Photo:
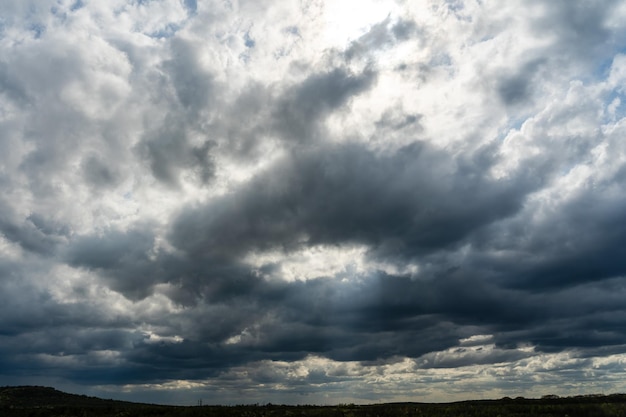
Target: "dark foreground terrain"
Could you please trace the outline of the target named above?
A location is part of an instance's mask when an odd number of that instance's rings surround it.
[[[581,396],[562,398],[547,396],[541,399],[507,398],[496,400],[469,401],[443,404],[411,403],[397,403],[365,405],[311,406],[260,405],[236,406],[196,406],[182,407],[132,403],[64,393],[47,387],[20,386],[22,387],[0,387],[0,417],[25,416],[78,416],[82,417],[95,416],[231,416],[253,417],[290,416],[298,417],[317,416],[374,417],[395,416],[445,417],[468,416],[491,416],[495,417],[520,416],[565,417],[626,416],[626,394]]]

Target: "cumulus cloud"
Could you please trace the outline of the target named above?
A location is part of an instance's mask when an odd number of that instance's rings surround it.
[[[54,384],[78,392],[138,400],[195,403],[199,397],[209,402],[304,402],[441,401],[468,398],[623,391],[625,288],[624,171],[625,6],[619,1],[579,2],[535,0],[531,2],[427,1],[300,2],[120,1],[59,1],[50,6],[39,2],[4,1],[0,7],[0,302],[0,383]]]

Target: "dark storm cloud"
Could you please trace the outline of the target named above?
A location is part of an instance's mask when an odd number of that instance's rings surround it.
[[[367,70],[360,74],[353,74],[341,68],[337,68],[328,72],[311,75],[301,83],[290,89],[278,100],[274,117],[277,131],[287,140],[300,143],[309,141],[317,132],[317,124],[321,118],[331,113],[347,103],[350,98],[369,89],[376,80],[376,72]]]
[[[60,244],[64,243],[69,233],[67,226],[59,224],[42,216],[41,214],[35,213],[30,214],[27,218],[20,218],[12,209],[10,205],[0,201],[0,208],[2,212],[0,215],[0,234],[5,238],[20,245],[24,249],[45,256],[52,255]]]
[[[200,184],[207,184],[214,176],[215,169],[213,160],[210,152],[214,144],[208,139],[198,146],[190,143],[186,128],[177,120],[175,115],[168,115],[163,125],[149,133],[136,147],[137,153],[146,160],[154,177],[161,182],[170,186],[178,186],[182,175],[188,174]]]
[[[263,289],[261,280],[253,274],[249,267],[241,265],[237,260],[215,253],[210,256],[190,256],[186,254],[174,253],[155,247],[155,236],[149,223],[124,231],[114,229],[101,234],[77,236],[66,248],[63,255],[66,262],[73,266],[96,272],[101,275],[112,289],[134,300],[142,299],[152,294],[154,285],[166,282],[173,285],[166,293],[173,301],[186,305],[195,305],[199,299],[208,302],[219,302],[249,296],[252,292]],[[211,329],[212,334],[220,335],[220,326],[216,326]],[[221,311],[215,314],[225,313]]]
[[[123,293],[132,298],[144,297],[151,292],[151,286],[159,282],[158,269],[155,269],[150,254],[154,246],[154,235],[147,227],[137,228],[125,232],[113,230],[100,236],[96,235],[78,237],[66,248],[65,259],[69,264],[98,272],[102,272],[109,281],[112,288]]]
[[[262,156],[257,151],[270,140],[279,140],[291,148],[312,144],[324,139],[323,121],[327,116],[346,110],[352,99],[374,87],[377,78],[375,70],[367,69],[361,72],[355,72],[340,66],[309,74],[303,79],[285,86],[280,83],[267,85],[256,81],[249,82],[239,94],[232,98],[220,97],[223,107],[221,111],[224,116],[209,123],[208,136],[215,138],[220,148],[235,157],[245,161],[254,161]]]
[[[16,337],[15,341],[8,337],[2,345],[7,351],[11,350],[13,354],[26,353],[57,353],[69,349],[61,345],[67,343],[89,343],[90,334],[96,335],[115,334],[126,331],[132,324],[132,320],[112,315],[101,305],[97,305],[81,299],[70,303],[60,303],[46,290],[38,287],[37,277],[42,277],[46,265],[40,265],[26,269],[13,265],[11,275],[4,275],[2,286],[2,320],[0,320],[0,335]],[[77,334],[75,341],[70,340],[73,332]],[[65,335],[63,340],[60,335]]]
[[[132,331],[109,329],[88,329],[77,326],[50,326],[48,329],[21,333],[8,338],[0,336],[2,357],[9,359],[3,366],[3,376],[21,379],[35,372],[44,372],[48,377],[54,379],[63,378],[81,383],[122,383],[133,380],[132,375],[136,368],[131,364],[125,364],[124,368],[111,367],[104,357],[100,356],[97,352],[125,351],[132,348],[135,344],[140,343],[142,336]],[[91,375],[87,379],[84,375]],[[102,326],[103,322],[96,325]]]
[[[19,336],[13,335],[11,343],[4,346],[6,355],[16,355],[20,344],[26,343],[31,347],[19,353],[26,356],[44,352],[51,355],[51,361],[57,356],[79,355],[76,365],[66,370],[49,371],[70,377],[77,381],[93,383],[127,383],[157,381],[172,379],[200,379],[217,375],[225,369],[257,360],[299,360],[314,352],[339,361],[374,361],[396,355],[415,356],[456,345],[460,333],[455,326],[427,317],[412,326],[406,320],[401,328],[381,330],[367,326],[368,317],[364,316],[359,323],[342,320],[343,316],[358,312],[347,306],[345,297],[353,297],[358,304],[358,295],[347,284],[342,291],[346,293],[338,297],[331,295],[336,288],[331,281],[323,280],[290,285],[278,284],[280,288],[249,291],[247,301],[257,305],[252,309],[248,309],[241,315],[247,324],[239,325],[239,331],[248,332],[237,344],[223,344],[226,333],[219,340],[211,329],[237,312],[244,305],[239,297],[225,294],[221,300],[214,300],[213,304],[226,303],[227,307],[218,314],[202,313],[182,342],[160,341],[148,341],[142,335],[128,331],[80,330],[85,323],[72,322],[71,327],[66,327],[60,317],[55,317],[53,329],[43,327],[44,323],[32,330],[22,327]],[[89,369],[106,367],[82,355],[86,350],[121,350],[127,371],[88,373]],[[264,295],[277,290],[284,298],[282,304],[277,304]],[[265,316],[273,318],[255,326],[255,321]],[[386,321],[385,312],[381,310],[377,313],[381,321]],[[364,288],[364,294],[371,295],[372,288]],[[325,298],[313,298],[321,292],[325,294]],[[48,368],[43,361],[41,367]]]
[[[611,346],[617,347],[626,345],[626,335],[619,326],[626,314],[626,310],[620,300],[625,296],[621,277],[602,281],[567,287],[553,288],[549,291],[541,291],[537,288],[530,291],[517,290],[513,292],[507,291],[512,295],[506,303],[510,306],[507,310],[514,310],[517,314],[518,320],[507,319],[500,321],[491,319],[496,343],[504,348],[530,343],[535,346],[537,350],[554,352],[572,349],[588,350],[592,351],[597,348]],[[511,268],[510,274],[516,274],[515,269]]]
[[[481,176],[470,163],[453,160],[448,154],[432,149],[426,144],[414,144],[390,155],[379,156],[360,145],[346,144],[299,152],[256,178],[239,192],[200,208],[184,211],[173,224],[170,236],[172,244],[189,253],[237,256],[251,250],[283,249],[288,252],[304,245],[361,243],[371,246],[375,252],[410,257],[455,244],[477,228],[513,213],[520,207],[526,185],[490,180]]]
[[[312,281],[305,284],[286,284],[281,319],[260,333],[277,340],[275,345],[320,353],[337,360],[373,360],[396,354],[417,357],[428,352],[453,346],[464,334],[463,326],[479,326],[484,332],[497,334],[496,341],[501,347],[533,342],[542,350],[556,343],[563,349],[626,343],[623,333],[617,332],[590,337],[583,345],[583,335],[594,328],[593,311],[616,309],[616,304],[599,305],[603,295],[580,297],[563,289],[582,282],[576,276],[589,280],[608,278],[621,272],[620,268],[607,275],[595,267],[611,268],[623,258],[619,248],[620,229],[604,230],[589,222],[589,232],[570,228],[580,216],[579,208],[591,206],[572,202],[572,218],[567,212],[560,219],[564,228],[552,228],[550,239],[564,239],[562,245],[577,249],[567,259],[559,260],[564,251],[555,246],[526,248],[531,253],[543,252],[545,257],[526,263],[511,259],[508,263],[473,252],[456,266],[433,251],[455,250],[455,242],[473,242],[471,231],[515,214],[526,188],[510,183],[497,195],[480,195],[480,189],[495,190],[494,185],[472,173],[471,164],[454,163],[445,155],[429,149],[407,148],[397,154],[376,156],[361,148],[343,145],[297,155],[288,163],[278,165],[275,174],[270,169],[240,195],[226,196],[222,201],[182,213],[173,225],[170,237],[173,243],[192,257],[216,256],[235,259],[251,250],[279,249],[287,252],[310,245],[325,244],[362,243],[370,245],[372,255],[415,257],[431,266],[423,271],[429,280],[387,276],[344,295],[332,281]],[[429,344],[425,335],[434,323],[444,320],[452,324],[450,334],[439,343]],[[444,198],[421,180],[427,174],[459,201]],[[422,201],[448,203],[428,210],[423,223],[418,222],[424,210]],[[577,328],[555,332],[561,321],[574,317]],[[620,224],[610,216],[596,217],[596,211],[584,214],[590,220],[607,219],[603,224]],[[598,206],[612,207],[611,214],[622,212],[612,200]],[[554,290],[547,293],[536,291],[556,279]],[[253,290],[268,297],[267,283],[262,283]],[[289,322],[303,321],[304,326],[290,326],[280,320],[289,316]],[[429,226],[438,219],[437,235],[429,234]],[[447,234],[443,225],[454,224],[454,234]],[[291,337],[286,339],[274,328],[284,328]],[[412,339],[410,334],[421,334],[421,344]],[[460,166],[467,175],[453,175]],[[385,335],[391,342],[380,342],[380,333]],[[499,286],[514,281],[514,289]],[[527,281],[529,270],[537,281]],[[409,189],[419,198],[408,199]],[[541,335],[554,334],[553,342]],[[554,269],[545,270],[545,266],[554,264]],[[432,334],[442,336],[441,328]],[[588,263],[596,255],[599,261]],[[293,162],[298,171],[290,169]],[[348,340],[361,341],[351,345]]]
[[[27,263],[12,263],[0,261],[0,355],[3,359],[2,373],[4,377],[20,378],[42,369],[52,378],[62,375],[64,366],[71,368],[79,364],[71,357],[76,356],[91,361],[96,358],[90,352],[114,350],[122,350],[131,348],[137,336],[131,320],[110,313],[107,306],[99,305],[83,297],[78,297],[74,302],[59,302],[43,284],[52,278],[47,275],[52,265],[46,260],[34,259]],[[70,292],[65,296],[78,295]]]
[[[233,261],[220,264],[216,259],[187,259],[184,263],[161,254],[151,265],[138,270],[138,257],[144,259],[151,239],[134,232],[125,234],[116,233],[100,239],[81,239],[71,254],[75,264],[106,273],[109,279],[115,279],[113,288],[133,297],[138,280],[148,277],[182,285],[200,304],[209,303],[192,327],[184,331],[185,345],[165,342],[157,346],[147,345],[127,359],[133,363],[161,363],[162,368],[179,373],[188,368],[196,369],[184,374],[188,379],[197,373],[208,372],[216,366],[222,367],[253,360],[270,359],[289,360],[300,359],[311,353],[317,353],[336,360],[374,361],[396,355],[413,357],[454,346],[464,334],[455,321],[491,323],[488,318],[505,311],[509,305],[491,294],[475,290],[473,296],[453,283],[445,285],[446,279],[424,282],[401,277],[383,276],[368,279],[356,287],[348,283],[339,286],[332,280],[315,280],[302,283],[271,283],[252,275]],[[224,341],[241,333],[243,337],[237,345],[223,345]],[[186,345],[199,356],[180,357]],[[196,349],[206,350],[204,343],[213,343],[214,349],[201,355]],[[465,281],[463,286],[476,288],[476,283]],[[207,355],[212,358],[210,362],[198,359]],[[450,321],[448,325],[441,325],[442,318]],[[150,283],[140,281],[143,289]],[[181,328],[182,322],[174,327]]]
[[[199,315],[183,333],[184,341],[148,343],[138,338],[124,355],[128,372],[93,374],[89,365],[68,370],[68,377],[90,383],[124,383],[174,379],[194,379],[217,375],[224,369],[261,359],[298,360],[313,352],[335,360],[373,362],[396,356],[418,357],[457,346],[460,338],[471,336],[476,329],[496,334],[495,342],[505,350],[476,358],[467,356],[429,362],[426,367],[459,366],[463,364],[492,363],[504,358],[513,359],[525,356],[519,352],[506,350],[524,343],[534,342],[539,350],[552,351],[575,348],[584,349],[625,343],[616,313],[621,310],[621,287],[608,287],[596,295],[583,288],[580,292],[540,294],[498,289],[492,280],[481,280],[484,271],[474,269],[464,276],[455,270],[426,280],[400,276],[382,275],[365,277],[359,284],[323,279],[292,283],[268,282],[250,275],[242,280],[243,267],[235,271],[234,276],[220,275],[214,261],[205,258],[206,265],[189,270],[189,281],[181,281],[182,285],[204,287],[208,311],[198,311]],[[141,247],[145,251],[151,239],[129,233],[106,236],[121,250],[106,256],[103,242],[82,240],[79,246],[84,250],[73,254],[82,257],[82,265],[100,269],[109,268],[118,276],[128,277],[128,272],[121,272],[116,258],[134,257],[128,247]],[[41,345],[32,349],[48,352],[68,351],[82,342],[59,338],[54,347]],[[182,331],[186,319],[179,316],[168,325]],[[603,310],[614,315],[615,324],[611,327],[601,315]],[[223,341],[238,334],[243,335],[238,343],[230,345]],[[141,271],[153,277],[158,267]],[[189,261],[177,266],[189,269]],[[592,328],[595,335],[585,337]],[[40,333],[37,340],[47,340]],[[606,300],[609,293],[614,302]],[[179,275],[182,269],[173,268]]]
[[[479,323],[483,331],[494,331],[501,335],[494,340],[502,347],[515,346],[519,343],[536,342],[539,350],[548,350],[559,344],[559,350],[575,347],[587,348],[623,342],[615,328],[612,335],[601,336],[603,329],[596,328],[597,335],[584,340],[582,336],[590,330],[579,320],[565,327],[561,324],[571,316],[560,311],[559,298],[530,300],[522,293],[512,294],[506,299],[497,298],[481,289],[470,290],[476,282],[464,282],[462,286],[445,278],[429,282],[416,281],[406,277],[381,276],[375,279],[368,279],[358,290],[348,284],[339,287],[331,280],[318,280],[289,284],[261,284],[244,297],[224,294],[222,301],[214,299],[213,303],[227,303],[222,315],[208,316],[197,322],[184,342],[137,343],[126,359],[137,371],[130,380],[140,382],[155,377],[149,370],[156,365],[162,378],[200,378],[216,374],[218,370],[260,359],[291,360],[301,359],[312,352],[336,360],[372,362],[396,356],[417,357],[457,346],[460,338],[470,336]],[[211,328],[241,306],[244,299],[256,306],[242,317],[245,322],[238,325],[239,329],[249,329],[248,334],[234,345],[223,344],[202,330]],[[427,367],[441,367],[464,364],[491,363],[504,359],[518,359],[529,354],[504,350],[477,358],[468,355],[454,359],[443,359],[428,363]],[[273,285],[279,285],[282,302],[267,297]],[[273,318],[255,326],[255,322],[264,316]],[[585,312],[571,310],[572,317],[581,317]],[[516,314],[518,323],[506,318],[507,314]],[[486,309],[482,307],[485,303],[497,306]],[[143,366],[148,374],[142,375]],[[533,330],[520,333],[525,328]],[[550,305],[550,312],[544,305]]]
[[[593,186],[561,206],[559,212],[551,212],[545,221],[535,226],[527,217],[531,212],[506,224],[496,225],[486,233],[489,239],[483,243],[518,254],[523,262],[516,263],[514,259],[506,259],[502,266],[513,273],[504,282],[509,286],[539,292],[561,289],[623,276],[626,272],[626,265],[624,261],[624,241],[625,231],[623,225],[625,201],[613,193],[615,189],[622,190],[619,170],[617,175],[597,182]],[[481,236],[477,242],[483,241],[486,236]]]
[[[594,284],[546,293],[505,290],[496,286],[493,279],[484,279],[485,270],[470,270],[468,275],[441,275],[429,281],[404,277],[382,276],[351,297],[336,304],[347,306],[349,311],[338,312],[336,322],[351,328],[359,329],[370,337],[379,334],[395,340],[388,349],[377,352],[382,358],[395,351],[399,355],[418,357],[430,351],[438,351],[455,345],[473,325],[484,333],[496,335],[494,341],[498,346],[511,348],[529,343],[542,351],[561,351],[571,349],[592,349],[610,346],[620,347],[626,345],[626,336],[620,326],[626,310],[620,302],[625,293],[620,279],[614,279],[603,285]],[[427,334],[431,334],[435,337],[443,337],[448,330],[448,338],[437,339],[441,345],[429,345]],[[417,334],[426,336],[423,340],[411,340]],[[355,321],[343,321],[340,317],[354,317]],[[379,342],[371,341],[361,345],[375,346]],[[449,323],[447,328],[437,328],[442,323]],[[483,359],[489,361],[494,358],[490,356]],[[495,355],[508,355],[505,351]],[[510,355],[521,355],[512,351]]]
[[[141,336],[134,332],[121,329],[91,329],[82,327],[83,323],[75,323],[71,326],[63,325],[55,325],[51,321],[46,324],[47,328],[42,326],[32,331],[22,331],[16,338],[7,338],[3,344],[3,353],[6,355],[46,353],[50,355],[84,355],[88,351],[124,350],[129,348],[140,340]],[[103,322],[93,322],[99,326],[103,326]]]
[[[490,320],[504,320],[497,314],[518,308],[520,316],[530,313],[532,308],[540,308],[542,303],[524,307],[523,293],[518,294],[517,302],[498,300],[501,306],[485,314],[474,310],[488,299],[481,290],[475,290],[476,296],[469,295],[467,290],[473,283],[466,281],[461,290],[456,283],[424,282],[416,281],[406,277],[381,276],[366,280],[358,289],[347,283],[339,287],[331,280],[318,280],[289,284],[260,284],[267,288],[250,290],[245,297],[257,305],[242,316],[250,327],[250,338],[233,345],[222,344],[211,336],[203,335],[203,328],[211,328],[239,309],[242,299],[230,294],[223,294],[222,301],[229,306],[218,315],[202,315],[183,342],[147,342],[139,336],[117,332],[85,333],[85,338],[71,339],[71,332],[61,330],[55,337],[35,333],[21,338],[22,343],[30,338],[40,341],[28,351],[79,353],[82,342],[102,348],[118,348],[123,351],[126,371],[94,373],[88,370],[100,367],[86,363],[61,372],[77,381],[92,383],[124,383],[158,381],[170,379],[200,379],[217,375],[227,368],[262,359],[289,360],[301,359],[311,353],[321,354],[331,359],[370,362],[395,356],[419,357],[428,353],[457,346],[459,338],[471,335],[473,331],[453,322],[465,321],[474,326],[483,319],[483,330],[497,330],[498,326],[490,327]],[[558,328],[560,321],[554,320],[545,311],[538,314],[547,324],[533,327],[532,333],[512,335],[511,343],[534,341],[542,351],[561,343],[559,350],[576,346],[583,348],[619,342],[615,337],[590,337],[583,343],[584,327],[572,328],[580,323]],[[524,356],[516,351],[503,351],[477,358],[440,359],[423,365],[427,367],[459,366],[465,364],[492,363],[504,358],[513,359]],[[272,320],[253,329],[254,322],[265,313],[271,312]],[[278,290],[283,299],[281,303],[267,296],[269,292]],[[550,305],[561,320],[568,318],[557,312],[557,304],[545,302]],[[463,302],[465,297],[465,308],[454,307]],[[455,292],[449,290],[456,285]]]

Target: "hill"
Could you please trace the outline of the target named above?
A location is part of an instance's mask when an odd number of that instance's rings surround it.
[[[95,397],[65,393],[49,387],[29,386],[17,386],[13,387],[0,387],[0,417],[41,417],[130,416],[215,417],[221,416],[274,417],[323,417],[327,416],[352,417],[418,416],[423,417],[439,416],[452,417],[462,416],[484,417],[514,417],[531,416],[554,417],[558,416],[581,417],[626,417],[626,395],[622,394],[567,397],[545,396],[541,399],[505,398],[494,400],[467,401],[441,404],[415,403],[398,403],[363,405],[311,406],[258,405],[226,406],[205,406],[183,407],[145,404],[102,399]]]
[[[4,387],[0,387],[0,408],[34,408],[62,406],[70,405],[80,407],[96,408],[100,407],[121,406],[125,407],[139,404],[128,402],[101,399],[101,398],[66,393],[50,387],[36,386],[8,386]]]

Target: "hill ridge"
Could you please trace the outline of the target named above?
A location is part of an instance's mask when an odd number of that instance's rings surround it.
[[[361,405],[350,404],[328,405],[278,405],[274,404],[225,406],[214,405],[196,406],[179,406],[148,404],[107,399],[63,392],[52,387],[38,386],[0,386],[0,416],[5,417],[14,417],[39,416],[43,417],[78,416],[98,417],[103,416],[179,416],[183,417],[203,416],[238,417],[242,416],[255,417],[286,417],[290,416],[317,417],[333,416],[342,417],[374,417],[409,416],[432,417],[438,416],[457,417],[463,416],[482,417],[517,417],[539,415],[546,417],[561,417],[565,415],[572,417],[622,417],[626,416],[626,394],[592,395],[581,395],[570,397],[559,397],[555,395],[546,395],[541,398],[505,397],[500,399],[484,400],[473,400],[443,403],[398,402]]]
[[[64,392],[52,387],[32,385],[23,385],[19,386],[6,386],[0,387],[0,407],[5,408],[38,408],[45,407],[66,406],[96,408],[101,407],[122,406],[127,407],[135,405],[140,406],[147,405],[141,403],[122,401]]]

